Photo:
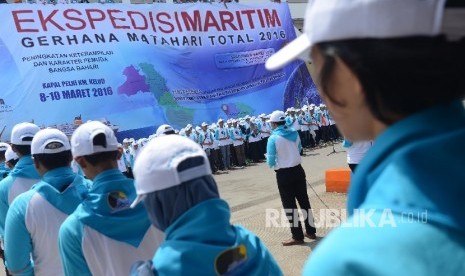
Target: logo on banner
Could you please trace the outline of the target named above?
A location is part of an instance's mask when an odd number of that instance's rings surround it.
[[[0,113],[8,112],[12,112],[13,110],[11,106],[7,104],[6,103],[4,99],[0,98]]]

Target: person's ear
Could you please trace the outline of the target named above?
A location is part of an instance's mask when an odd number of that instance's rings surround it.
[[[36,158],[32,157],[32,159],[34,163],[35,168],[38,172],[40,169],[41,165],[40,163]]]
[[[17,149],[15,145],[13,144],[10,145],[13,151],[13,152],[17,153]]]
[[[88,166],[86,161],[84,157],[80,156],[79,157],[75,157],[74,159],[79,165],[82,169],[87,168],[87,166]]]
[[[121,148],[118,148],[117,159],[118,160],[122,157],[123,151]]]

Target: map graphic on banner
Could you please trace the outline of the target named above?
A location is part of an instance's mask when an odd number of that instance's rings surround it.
[[[264,63],[267,58],[296,36],[287,3],[265,3],[254,5],[228,4],[227,10],[223,4],[196,3],[179,5],[173,4],[141,5],[108,4],[30,5],[26,4],[4,5],[0,11],[2,22],[0,29],[0,79],[2,86],[0,93],[0,130],[6,127],[1,140],[9,140],[12,126],[23,121],[33,122],[41,127],[57,127],[69,135],[80,124],[89,120],[101,120],[114,129],[118,137],[148,137],[161,124],[168,123],[179,129],[189,123],[213,122],[220,118],[233,118],[270,112],[288,107],[321,102],[305,64],[299,60],[281,70],[272,72],[265,70]]]

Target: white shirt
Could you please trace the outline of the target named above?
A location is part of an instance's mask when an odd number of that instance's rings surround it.
[[[122,157],[117,160],[118,168],[121,172],[126,172],[127,170],[126,165],[124,161],[124,158]]]
[[[243,144],[244,142],[244,141],[240,139],[243,139],[242,134],[242,133],[239,127],[234,128],[233,126],[232,130],[234,134],[234,138],[233,145],[235,146],[239,146]]]
[[[347,163],[350,164],[359,164],[365,155],[372,146],[372,142],[370,141],[363,141],[359,142],[353,142],[353,144],[348,148],[347,149]]]
[[[294,167],[301,164],[301,158],[300,153],[298,150],[298,144],[300,143],[300,139],[298,136],[296,141],[294,142],[280,136],[277,136],[275,141],[276,153],[277,158],[276,159],[276,164],[274,168],[275,170],[283,168],[289,168]]]
[[[225,146],[230,144],[230,140],[228,134],[228,128],[224,126],[222,127],[217,127],[218,135],[219,146]],[[224,139],[225,138],[227,139]]]

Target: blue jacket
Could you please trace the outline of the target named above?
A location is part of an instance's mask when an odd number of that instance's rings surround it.
[[[4,233],[6,216],[9,208],[10,203],[13,201],[17,194],[15,193],[23,192],[27,190],[40,180],[40,177],[37,172],[34,166],[32,159],[30,155],[26,155],[21,157],[13,169],[6,178],[0,181],[0,234],[3,238]],[[10,193],[11,187],[18,185],[18,191],[15,186],[14,193]],[[26,190],[22,191],[25,187]]]
[[[11,170],[7,167],[5,162],[0,162],[0,182],[3,178],[7,177],[6,176],[10,171]]]
[[[219,275],[219,271],[223,273],[228,271],[227,275],[282,275],[281,271],[271,254],[258,237],[242,227],[230,225],[230,211],[226,202],[220,199],[210,199],[197,205],[182,215],[171,225],[166,230],[166,240],[160,246],[153,259],[155,275],[165,275],[169,276],[182,275]],[[237,254],[235,258],[228,254],[235,250]]]
[[[465,138],[465,111],[462,102],[441,105],[405,118],[386,129],[376,140],[373,147],[358,166],[351,184],[348,197],[348,211],[350,216],[347,222],[330,233],[314,251],[305,267],[304,275],[463,275],[465,271],[465,202],[463,198],[465,194],[465,149],[463,145]]]
[[[114,241],[127,244],[133,247],[138,247],[142,241],[150,226],[151,225],[146,211],[142,204],[137,205],[134,209],[129,208],[130,203],[135,199],[136,194],[133,180],[126,177],[117,169],[110,169],[99,174],[94,178],[92,186],[87,197],[65,221],[62,225],[59,234],[59,248],[65,275],[93,275],[84,254],[83,248],[85,235],[84,228],[88,227],[109,238]],[[113,252],[105,252],[110,255]],[[130,267],[127,267],[128,274]]]
[[[58,273],[62,270],[60,262],[57,258],[58,252],[58,230],[66,215],[71,214],[87,194],[87,186],[86,181],[82,176],[74,174],[70,167],[63,167],[49,171],[43,176],[42,181],[38,183],[30,190],[19,195],[12,203],[7,214],[5,234],[5,254],[9,271],[17,275],[33,275],[38,273],[37,268],[42,275]],[[31,260],[31,255],[34,261],[35,265]]]

